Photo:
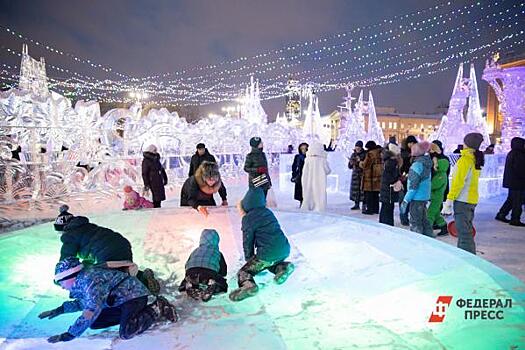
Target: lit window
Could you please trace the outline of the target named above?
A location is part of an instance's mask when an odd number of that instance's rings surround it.
[[[392,122],[388,122],[388,129],[392,129]]]
[[[393,128],[396,129],[397,129],[397,122],[394,122],[393,124]]]

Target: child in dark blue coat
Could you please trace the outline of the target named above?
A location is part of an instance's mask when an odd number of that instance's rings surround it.
[[[262,188],[250,188],[243,200],[239,203],[238,208],[242,217],[243,247],[246,263],[240,270],[237,275],[239,288],[233,291],[229,296],[232,301],[239,301],[257,294],[258,287],[254,280],[254,276],[267,269],[275,275],[274,280],[277,284],[281,284],[285,282],[294,269],[294,265],[292,263],[285,261],[290,252],[290,247],[289,243],[272,211],[266,208],[266,200]]]

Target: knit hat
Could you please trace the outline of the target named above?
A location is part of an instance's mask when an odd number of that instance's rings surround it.
[[[259,137],[252,137],[250,140],[250,146],[254,148],[257,148],[259,146],[262,141],[263,140]]]
[[[418,142],[415,136],[411,135],[409,135],[406,139],[406,144],[411,143],[418,143]]]
[[[157,153],[157,147],[154,145],[152,144],[148,146],[145,150],[145,152],[153,153]]]
[[[64,231],[65,226],[69,223],[74,216],[70,213],[68,212],[69,208],[70,207],[64,204],[59,208],[59,212],[60,212],[55,221],[54,225],[54,229],[57,231]]]
[[[427,141],[422,141],[412,145],[411,150],[411,155],[414,156],[421,156],[428,152],[430,150],[431,144]]]
[[[464,138],[464,143],[466,146],[475,150],[479,150],[480,146],[483,141],[483,135],[480,133],[468,133]]]
[[[217,163],[205,161],[198,167],[201,168],[202,174],[202,178],[205,179],[216,178],[220,178],[220,174],[219,169]]]
[[[196,149],[204,149],[206,148],[204,143],[199,143],[196,145]]]
[[[68,257],[56,263],[54,280],[56,284],[61,281],[75,277],[82,269],[84,267],[76,257]]]
[[[133,188],[129,185],[125,185],[127,186],[124,186],[123,190],[125,193],[129,193],[133,191]]]
[[[365,148],[368,150],[374,149],[376,148],[376,144],[375,142],[370,140],[371,141],[369,141],[365,144]]]
[[[241,206],[243,210],[247,213],[251,210],[257,208],[262,208],[266,206],[266,201],[263,190],[259,187],[255,188],[250,188],[241,201]]]
[[[355,143],[355,147],[359,147],[363,148],[363,142],[360,140],[359,140]]]
[[[394,154],[395,155],[399,155],[400,153],[400,147],[397,145],[393,143],[389,143],[388,146],[388,150]]]

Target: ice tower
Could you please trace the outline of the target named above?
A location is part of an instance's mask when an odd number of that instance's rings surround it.
[[[32,92],[37,95],[47,95],[49,92],[47,85],[47,79],[45,66],[45,62],[43,57],[38,61],[29,56],[27,44],[23,44],[20,74],[19,85],[19,90],[27,90]]]

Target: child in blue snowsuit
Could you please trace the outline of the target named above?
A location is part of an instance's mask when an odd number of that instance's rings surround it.
[[[204,229],[201,234],[199,245],[190,255],[185,265],[185,277],[178,290],[182,292],[184,291],[192,298],[206,302],[210,300],[212,295],[220,293],[227,292],[228,286],[225,277],[227,273],[227,266],[223,255],[219,249],[219,235],[215,229]]]
[[[53,343],[64,341],[69,341],[80,336],[87,328],[98,329],[119,325],[119,334],[121,339],[128,339],[147,330],[157,319],[164,318],[173,322],[177,320],[175,309],[165,298],[159,296],[153,304],[148,305],[149,290],[136,278],[118,270],[92,267],[84,267],[77,258],[69,257],[59,262],[55,269],[55,283],[70,292],[70,298],[75,300],[65,302],[55,309],[43,312],[38,317],[51,319],[61,314],[82,311],[82,315],[69,328],[67,332],[48,338],[48,342]]]
[[[292,263],[285,261],[290,252],[290,247],[289,243],[272,211],[266,208],[266,201],[264,193],[261,188],[250,188],[246,195],[239,204],[238,208],[242,217],[243,249],[246,262],[237,275],[239,288],[233,291],[230,295],[230,299],[234,301],[239,301],[256,294],[258,290],[258,287],[254,280],[254,276],[266,269],[275,274],[274,281],[278,284],[283,284],[295,268]]]

